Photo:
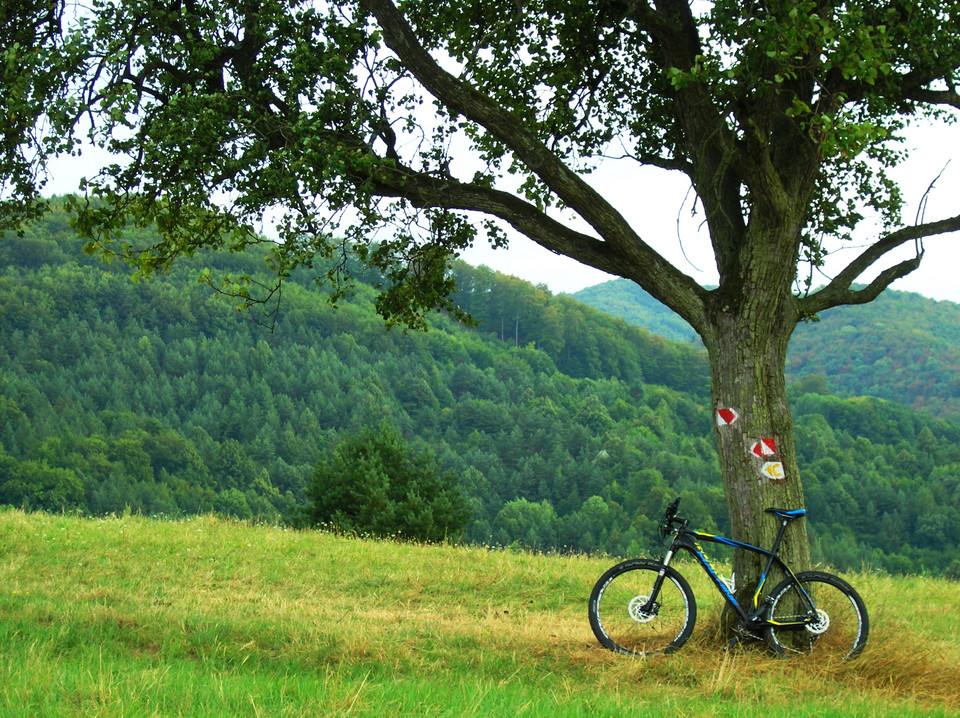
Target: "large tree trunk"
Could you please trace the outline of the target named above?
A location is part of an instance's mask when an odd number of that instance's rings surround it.
[[[784,373],[787,345],[797,321],[794,298],[787,291],[778,296],[768,290],[755,292],[750,300],[733,311],[720,302],[707,311],[710,328],[704,337],[709,356],[712,380],[715,428],[723,481],[733,538],[767,549],[771,548],[780,527],[780,521],[763,510],[769,507],[793,509],[803,507],[803,492],[796,460],[792,416],[787,401]],[[766,560],[762,555],[737,550],[733,553],[737,598],[748,611]],[[810,560],[805,520],[789,524],[779,552],[795,572],[809,568]],[[765,585],[768,590],[775,586],[781,575],[774,571]]]

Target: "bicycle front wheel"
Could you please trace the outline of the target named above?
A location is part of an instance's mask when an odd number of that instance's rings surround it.
[[[767,616],[770,623],[784,625],[771,625],[767,630],[767,639],[775,651],[782,655],[809,654],[822,658],[852,659],[859,655],[866,643],[869,627],[867,611],[861,598],[850,585],[838,577],[823,572],[803,572],[780,583],[771,594],[771,601]],[[802,625],[796,625],[808,615],[809,607],[806,596],[812,600],[816,615],[813,621]]]
[[[696,606],[693,593],[685,579],[671,567],[665,567],[660,562],[644,559],[632,559],[616,565],[610,569],[598,580],[590,596],[588,612],[591,627],[601,645],[616,652],[640,656],[675,651],[683,645],[692,633],[696,618]],[[662,569],[665,573],[661,588],[649,610],[642,610],[648,602],[656,580]]]

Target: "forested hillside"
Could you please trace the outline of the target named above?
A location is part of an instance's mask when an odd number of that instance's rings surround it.
[[[0,239],[0,503],[37,509],[175,515],[201,512],[279,520],[304,501],[303,490],[322,451],[338,439],[387,420],[415,447],[430,447],[442,469],[455,472],[472,512],[465,539],[473,542],[628,554],[649,551],[656,520],[667,498],[681,492],[687,512],[705,530],[728,528],[715,455],[707,379],[702,355],[693,345],[672,343],[578,303],[482,268],[456,267],[457,301],[481,323],[472,330],[435,315],[428,333],[387,331],[373,310],[374,291],[362,283],[352,298],[332,308],[306,276],[285,285],[281,313],[272,334],[196,282],[199,269],[258,271],[264,258],[256,253],[207,256],[152,282],[132,283],[125,265],[107,265],[83,254],[64,213],[54,213],[19,237]],[[810,381],[795,386],[794,404],[816,557],[846,567],[868,564],[896,571],[926,570],[960,576],[960,427],[878,400],[842,400]]]
[[[830,391],[842,397],[873,396],[904,404],[942,418],[960,421],[960,305],[945,301],[936,301],[916,294],[889,290],[867,305],[837,307],[823,313],[814,321],[798,326],[790,345],[787,368],[788,381],[807,376],[823,376]],[[693,329],[634,283],[619,278],[585,289],[573,295],[579,301],[664,337],[686,342],[696,341]]]
[[[960,305],[945,301],[936,301],[913,293],[886,291],[870,304],[835,308],[823,313],[816,322],[798,327],[788,357],[788,373],[794,377],[817,374],[826,377],[830,391],[840,396],[874,396],[904,404],[939,417],[960,421]]]
[[[622,318],[631,325],[645,328],[650,332],[678,342],[699,343],[699,339],[691,326],[678,315],[653,297],[636,283],[626,279],[618,278],[586,288],[572,295],[577,300],[613,316]]]

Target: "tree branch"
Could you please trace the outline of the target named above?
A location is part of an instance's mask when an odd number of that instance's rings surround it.
[[[447,108],[479,124],[500,140],[539,178],[568,205],[580,211],[579,206],[586,197],[595,205],[593,211],[587,208],[583,216],[604,236],[611,234],[623,237],[633,233],[626,223],[606,201],[560,161],[536,135],[523,125],[521,121],[493,100],[442,69],[422,46],[414,34],[406,19],[390,0],[360,0],[360,4],[373,14],[381,27],[385,41],[422,85]]]
[[[532,204],[508,192],[492,188],[463,183],[453,179],[440,178],[404,168],[399,168],[390,175],[381,171],[372,182],[372,189],[375,195],[404,198],[417,207],[433,207],[477,212],[503,219],[518,231],[552,252],[570,257],[582,263],[617,276],[626,276],[628,267],[620,256],[606,242],[575,230],[550,217]]]
[[[626,0],[625,4],[631,15],[643,29],[652,35],[662,39],[669,36],[678,37],[681,32],[681,28],[661,13],[651,8],[647,0]]]
[[[648,165],[671,171],[681,171],[689,177],[694,170],[693,165],[686,158],[678,159],[668,158],[653,154],[632,152],[625,150],[622,155],[603,155],[604,158],[613,160],[629,158],[643,165]]]
[[[680,133],[685,138],[684,149],[687,165],[682,168],[690,178],[704,208],[720,276],[730,276],[730,267],[736,265],[738,252],[745,228],[741,205],[742,170],[751,168],[756,157],[750,153],[748,161],[738,161],[738,157],[745,156],[724,120],[725,111],[719,109],[707,83],[699,81],[689,81],[674,87],[671,96]],[[668,73],[672,67],[684,72],[691,71],[704,55],[697,22],[687,0],[654,0],[655,10],[647,0],[626,0],[633,19],[656,41],[661,57],[659,61],[661,72]],[[765,146],[756,151],[768,154]],[[753,191],[762,191],[758,185]]]
[[[671,265],[637,235],[618,211],[588,184],[568,167],[529,129],[513,114],[503,109],[498,103],[442,69],[418,41],[405,17],[390,0],[360,0],[360,4],[375,17],[383,33],[384,40],[421,84],[446,107],[480,125],[501,141],[553,192],[570,208],[577,212],[604,240],[607,270],[624,277],[627,268],[635,268],[636,279],[642,276],[644,286],[658,299],[688,318],[702,315],[701,289],[694,281]],[[552,251],[557,251],[555,242],[546,241],[548,222],[538,230],[530,217],[525,234]],[[614,257],[617,269],[609,269]],[[543,222],[544,214],[536,221]]]
[[[955,108],[960,109],[960,94],[953,90],[947,90],[939,91],[921,88],[905,93],[905,99],[925,104],[940,105],[950,106]]]
[[[960,214],[948,219],[905,227],[890,234],[871,245],[833,279],[826,287],[798,301],[803,315],[810,316],[832,307],[847,304],[859,304],[871,301],[893,282],[915,270],[919,265],[924,252],[920,250],[915,258],[907,260],[885,270],[865,288],[857,290],[851,289],[853,282],[863,273],[888,253],[908,242],[940,234],[960,231]]]

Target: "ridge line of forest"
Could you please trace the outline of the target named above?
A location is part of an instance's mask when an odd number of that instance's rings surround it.
[[[819,315],[816,321],[803,323],[796,328],[788,353],[786,370],[788,382],[807,377],[841,397],[871,396],[907,405],[938,417],[960,422],[960,304],[934,300],[914,293],[888,290],[868,304],[835,307]],[[624,279],[616,279],[592,286],[570,296],[606,313],[675,341],[698,346],[699,340],[689,325],[637,285]]]

